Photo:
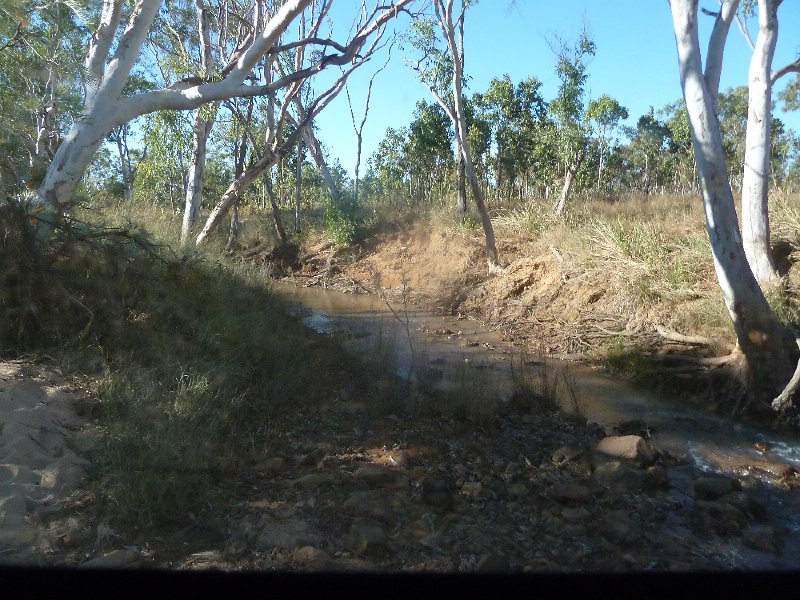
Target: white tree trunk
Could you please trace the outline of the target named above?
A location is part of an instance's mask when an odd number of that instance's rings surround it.
[[[771,153],[772,63],[778,36],[777,10],[779,3],[774,0],[759,0],[759,32],[755,44],[749,70],[749,99],[742,192],[742,230],[744,247],[748,261],[759,284],[763,287],[773,285],[779,278],[772,261],[768,207],[769,170]]]
[[[213,124],[213,120],[204,119],[204,109],[201,107],[196,110],[193,125],[193,132],[192,151],[187,179],[184,214],[181,231],[181,243],[186,244],[195,225],[202,198],[204,169],[206,160],[207,143]],[[194,3],[197,14],[202,76],[207,76],[212,66],[213,57],[211,51],[208,10],[201,0],[195,0]]]
[[[309,125],[304,131],[304,140],[308,148],[312,158],[323,181],[329,192],[332,202],[336,205],[339,201],[339,191],[327,165],[322,148],[313,131],[313,127]]]
[[[118,121],[117,102],[128,79],[130,72],[138,57],[140,49],[157,14],[161,0],[139,0],[130,17],[128,26],[120,39],[114,54],[106,66],[106,59],[112,44],[115,31],[119,24],[122,0],[105,0],[101,17],[100,24],[91,44],[87,59],[87,89],[82,112],[56,153],[38,192],[39,201],[56,213],[60,213],[71,199],[76,187],[97,150],[113,127],[129,120]]]
[[[313,126],[310,122],[303,130],[303,138],[325,186],[327,187],[333,203],[338,205],[339,199],[339,191],[327,165],[322,148],[314,132]],[[306,110],[300,98],[296,95],[293,100],[298,116],[297,124],[305,121],[307,117]]]
[[[128,26],[116,45],[114,55],[108,57],[119,23],[122,0],[105,0],[100,25],[93,38],[87,61],[87,91],[82,112],[56,153],[38,192],[39,201],[58,213],[69,203],[79,181],[108,132],[115,126],[125,123],[138,116],[165,109],[184,110],[196,108],[206,103],[246,94],[254,94],[243,82],[255,65],[279,38],[293,20],[310,4],[312,0],[288,0],[266,25],[239,59],[234,69],[221,81],[184,88],[168,88],[121,98],[122,91],[163,0],[138,0],[129,19]]]
[[[463,160],[465,173],[473,194],[473,198],[481,220],[484,232],[488,267],[490,273],[494,273],[500,270],[493,227],[473,164],[467,136],[467,131],[463,98],[463,31],[464,5],[454,25],[453,14],[453,0],[447,0],[446,7],[441,0],[437,0],[436,6],[439,25],[444,35],[453,64],[452,88],[453,98],[453,110],[448,112],[455,126],[457,139],[457,144],[460,149]],[[460,44],[456,42],[456,24],[459,28],[460,38]]]
[[[196,223],[202,197],[204,168],[206,160],[208,138],[213,125],[213,121],[202,119],[203,108],[196,110],[193,129],[193,145],[188,173],[188,183],[186,192],[184,213],[181,231],[181,243],[186,243]]]
[[[553,210],[557,216],[563,216],[566,211],[567,204],[575,178],[584,158],[584,150],[580,150],[575,154],[574,159],[567,167],[560,197]]]
[[[752,397],[762,405],[776,396],[791,377],[793,368],[790,358],[794,343],[793,339],[775,317],[747,262],[740,234],[733,196],[727,174],[720,131],[713,104],[714,95],[710,94],[703,74],[697,26],[697,0],[670,0],[680,70],[681,84],[687,110],[693,147],[701,184],[708,233],[711,245],[715,269],[724,301],[732,321],[742,358],[746,384]]]

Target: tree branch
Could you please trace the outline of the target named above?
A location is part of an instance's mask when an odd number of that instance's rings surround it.
[[[800,73],[800,59],[788,64],[777,70],[772,73],[771,78],[773,84],[779,79],[784,76],[790,73]]]
[[[709,40],[707,54],[704,77],[715,114],[717,113],[718,95],[723,59],[725,45],[731,23],[738,11],[739,0],[721,0],[720,12],[715,14],[716,20]]]

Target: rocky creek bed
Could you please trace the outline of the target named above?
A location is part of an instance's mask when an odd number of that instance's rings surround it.
[[[76,465],[67,477],[53,479],[37,443],[36,464],[14,453],[16,472],[37,475],[29,481],[5,482],[2,494],[0,560],[5,564],[131,568],[315,571],[440,572],[594,572],[797,569],[796,536],[791,519],[800,504],[800,490],[792,472],[771,477],[709,475],[699,472],[687,458],[666,454],[636,432],[636,424],[624,424],[614,432],[553,411],[530,411],[528,405],[512,402],[492,419],[477,423],[452,418],[416,419],[369,411],[367,398],[355,389],[343,389],[340,398],[313,414],[287,416],[262,460],[222,482],[228,500],[220,525],[212,529],[199,521],[179,532],[115,530],[99,518],[86,477],[86,463],[75,450],[90,454],[91,438],[100,433],[67,409],[77,398],[46,393],[36,401],[58,418],[61,444],[49,444],[54,460]],[[2,399],[6,411],[19,407],[19,390],[36,383],[39,390],[57,387],[44,373],[21,369],[3,370]],[[8,449],[19,447],[19,441],[53,434],[38,424],[25,430],[8,426],[12,418],[3,413],[4,468],[11,473]]]

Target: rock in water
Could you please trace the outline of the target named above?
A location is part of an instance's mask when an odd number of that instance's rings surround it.
[[[654,460],[656,456],[656,451],[645,439],[637,435],[626,435],[624,436],[612,436],[602,439],[596,446],[595,450],[599,453],[617,459],[636,460],[643,464],[651,464]]]

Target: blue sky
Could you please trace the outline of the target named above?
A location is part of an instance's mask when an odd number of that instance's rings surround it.
[[[597,47],[597,53],[588,66],[589,77],[587,88],[591,98],[609,93],[629,109],[631,125],[652,106],[657,109],[681,96],[670,10],[666,0],[517,0],[512,7],[506,0],[482,0],[467,13],[465,36],[467,73],[470,78],[468,93],[485,90],[490,80],[508,73],[514,83],[531,75],[542,81],[542,94],[547,101],[555,96],[558,83],[554,70],[554,56],[547,43],[555,36],[573,41],[585,25]],[[365,173],[367,160],[382,139],[387,126],[396,128],[409,125],[416,102],[421,99],[431,101],[430,94],[403,62],[403,52],[395,48],[389,66],[377,77],[373,90],[370,112],[365,128],[361,172]],[[331,160],[337,158],[351,175],[355,164],[356,142],[346,98],[343,92],[316,120],[321,141],[328,149]],[[795,59],[800,52],[800,0],[786,0],[779,10],[780,34],[773,68],[777,68]],[[746,84],[751,51],[734,23],[727,43],[721,89]],[[379,57],[352,75],[349,86],[358,120],[362,114],[368,79],[386,58]],[[778,110],[777,114],[790,127],[800,132],[800,112],[784,114]],[[701,15],[701,46],[706,39],[714,19]],[[713,10],[719,5],[715,0],[701,0],[700,5]],[[793,75],[781,79],[776,90],[781,90]],[[751,35],[756,36],[758,24],[751,24]]]

